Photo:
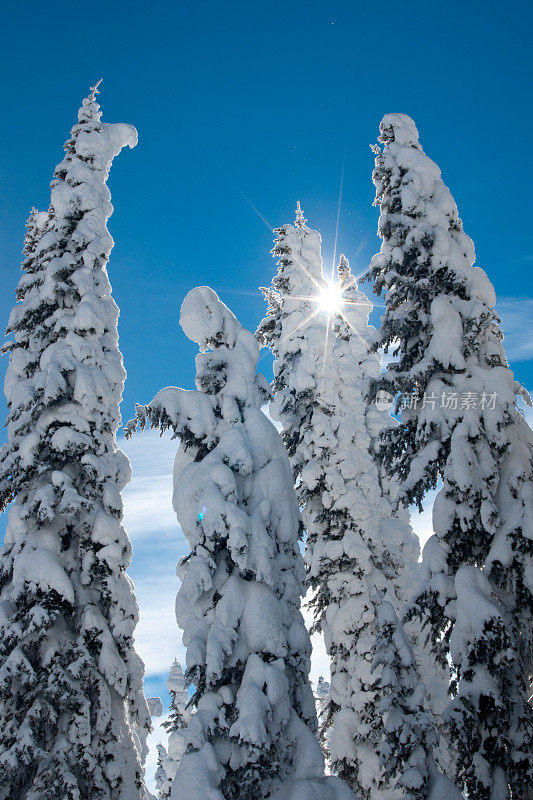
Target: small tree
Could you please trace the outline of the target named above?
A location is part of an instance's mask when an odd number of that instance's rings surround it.
[[[28,225],[23,270],[8,328],[14,339],[3,348],[11,354],[5,384],[8,407],[8,442],[0,453],[0,509],[13,500],[0,565],[0,796],[4,800],[135,800],[144,795],[138,737],[134,743],[133,729],[146,730],[151,723],[142,690],[143,666],[132,645],[138,613],[131,583],[126,574],[132,548],[123,528],[121,492],[130,477],[130,465],[115,441],[124,374],[117,333],[118,310],[111,296],[106,266],[113,243],[105,225],[112,211],[106,182],[111,162],[124,145],[135,146],[138,137],[133,126],[102,124],[93,89],[81,108],[52,183],[51,203],[48,213],[32,212]]]
[[[169,735],[168,748],[158,744],[158,767],[155,778],[159,799],[166,800],[170,797],[173,780],[187,746],[184,730],[190,720],[191,713],[188,707],[189,699],[184,675],[180,664],[176,659],[172,665],[166,684],[171,697],[170,709],[168,718],[163,724]]]
[[[379,673],[371,671],[376,633],[374,599],[378,592],[384,592],[397,609],[403,600],[402,587],[406,570],[417,561],[418,543],[403,512],[394,515],[390,503],[393,481],[383,482],[370,452],[380,429],[391,424],[388,408],[369,407],[365,397],[369,380],[380,375],[379,357],[369,352],[374,330],[367,325],[371,304],[359,290],[345,258],[341,256],[336,287],[323,278],[319,234],[307,227],[299,208],[295,224],[280,227],[273,254],[279,258],[278,271],[266,293],[270,311],[256,335],[275,352],[272,415],[283,424],[283,438],[290,456],[307,535],[306,564],[316,629],[322,631],[331,661],[331,688],[323,713],[324,723],[323,737],[334,772],[348,782],[361,799],[400,796],[380,787],[379,749],[382,721],[379,709]],[[323,311],[324,292],[334,296],[337,291],[338,307]]]
[[[521,798],[533,777],[523,753],[532,728],[531,712],[524,689],[527,666],[531,663],[531,641],[525,632],[531,630],[531,584],[527,576],[533,541],[531,488],[533,436],[516,408],[516,392],[529,399],[515,380],[505,358],[493,287],[482,269],[474,267],[474,245],[463,230],[453,198],[441,179],[440,170],[423,152],[413,120],[401,114],[389,114],[381,122],[374,175],[376,202],[381,208],[379,231],[383,240],[380,253],[373,258],[369,273],[378,294],[384,293],[386,308],[376,345],[395,351],[386,374],[373,381],[370,398],[382,389],[398,397],[402,425],[384,431],[379,457],[387,474],[399,475],[401,482],[400,500],[421,504],[425,493],[443,480],[433,507],[434,535],[425,546],[423,561],[424,582],[412,610],[427,622],[436,656],[446,664],[453,625],[463,632],[470,626],[460,616],[467,613],[467,605],[459,601],[458,577],[463,566],[480,567],[493,586],[487,595],[497,594],[507,620],[507,637],[494,636],[490,628],[477,627],[473,641],[460,637],[452,689],[461,698],[466,690],[471,707],[455,702],[451,730],[458,757],[458,773],[471,796],[481,800],[500,798],[502,781],[513,798]],[[508,643],[517,660],[506,690],[500,682],[501,664],[505,663]],[[498,747],[485,747],[493,735],[494,707],[509,701],[511,715],[502,714],[497,721]],[[496,699],[494,689],[505,694]],[[485,667],[476,668],[477,657]]]
[[[187,336],[198,343],[201,351],[196,360],[196,392],[167,387],[148,406],[138,407],[137,420],[162,429],[171,428],[181,441],[174,467],[174,508],[192,551],[178,565],[182,581],[175,607],[186,647],[186,683],[195,687],[192,703],[196,710],[184,731],[187,748],[172,784],[172,800],[185,796],[190,800],[254,800],[265,797],[280,800],[301,797],[354,798],[338,779],[323,779],[323,758],[315,738],[316,716],[309,680],[310,642],[299,608],[304,574],[299,548],[300,518],[288,460],[278,433],[260,409],[269,395],[268,383],[256,370],[259,349],[253,335],[244,329],[211,289],[203,287],[192,290],[182,304],[180,322]]]

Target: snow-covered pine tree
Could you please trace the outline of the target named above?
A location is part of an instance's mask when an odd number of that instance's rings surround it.
[[[452,688],[458,694],[450,710],[450,726],[457,753],[458,776],[475,800],[523,799],[527,786],[533,783],[533,762],[528,753],[533,725],[525,689],[527,670],[531,663],[531,614],[533,515],[532,463],[533,436],[516,406],[516,393],[529,400],[507,365],[495,304],[494,289],[483,270],[473,266],[475,255],[472,240],[464,233],[453,198],[441,178],[440,170],[422,151],[414,121],[402,114],[389,114],[381,122],[373,179],[381,212],[379,227],[382,245],[369,270],[376,294],[384,294],[386,310],[375,346],[393,350],[394,357],[386,374],[373,382],[370,399],[381,389],[399,397],[402,424],[385,432],[378,457],[388,473],[401,476],[401,500],[421,504],[426,492],[443,480],[433,508],[434,534],[425,546],[423,560],[424,582],[412,610],[427,621],[435,653],[445,664],[453,624],[456,628],[453,652],[456,674]],[[490,615],[473,619],[477,611],[469,605],[466,596],[484,598],[483,607],[492,608]],[[484,575],[474,581],[472,571],[462,572],[462,566],[483,568]],[[509,659],[516,665],[503,680],[504,665]]]
[[[166,685],[171,697],[171,701],[168,719],[163,725],[169,734],[167,749],[162,745],[158,745],[158,768],[155,777],[159,800],[167,800],[170,796],[172,783],[187,745],[184,730],[190,720],[191,711],[188,707],[189,697],[181,665],[176,659],[172,664]]]
[[[330,684],[326,681],[325,681],[323,676],[319,676],[318,682],[314,691],[314,696],[320,735],[319,738],[323,746],[324,753],[329,753],[329,732],[323,724],[323,717],[324,713],[327,708],[330,692]]]
[[[324,760],[315,736],[316,716],[308,675],[310,664],[310,641],[300,610],[305,567],[299,550],[300,520],[288,459],[278,432],[260,409],[270,394],[267,380],[256,372],[259,349],[253,334],[245,330],[212,290],[204,286],[191,291],[182,303],[180,323],[186,335],[201,347],[196,360],[196,392],[171,387],[161,391],[148,406],[137,408],[137,421],[165,430],[170,427],[181,442],[174,466],[174,508],[190,546],[190,554],[181,561],[178,571],[182,581],[176,601],[177,620],[185,635],[187,684],[195,687],[192,703],[196,710],[183,733],[188,744],[172,785],[172,800],[248,800],[353,799],[352,793],[338,778],[324,778]],[[128,425],[130,434],[136,423]]]
[[[378,430],[390,422],[387,408],[368,407],[365,396],[369,379],[380,375],[379,356],[369,353],[373,329],[367,325],[372,303],[358,290],[346,259],[341,257],[338,273],[343,305],[339,315],[321,312],[322,291],[334,292],[323,277],[319,234],[307,227],[299,208],[295,224],[280,227],[273,255],[279,258],[278,271],[266,293],[270,312],[258,329],[257,336],[274,351],[274,391],[270,414],[283,425],[283,438],[290,456],[307,535],[306,564],[317,629],[322,631],[331,661],[331,691],[324,712],[323,742],[328,741],[328,753],[334,772],[347,781],[362,800],[400,797],[380,785],[379,750],[382,723],[378,698],[379,670],[372,672],[375,631],[374,594],[384,592],[397,609],[401,602],[401,585],[407,566],[418,562],[418,543],[404,515],[393,516],[389,495],[393,484],[383,486],[370,451]]]
[[[380,711],[383,716],[384,735],[381,743],[380,758],[382,769],[382,782],[384,786],[393,786],[401,791],[401,797],[407,800],[462,800],[462,795],[450,780],[439,771],[436,761],[439,745],[439,736],[433,715],[428,711],[424,683],[420,680],[411,643],[391,604],[387,600],[377,604],[377,626],[379,631],[376,643],[374,669],[381,667],[380,690]]]
[[[321,705],[324,700],[329,696],[330,688],[329,683],[325,680],[323,676],[319,676],[316,688],[315,695],[316,703]]]
[[[3,350],[11,354],[4,385],[8,404],[7,441],[0,454],[0,506],[3,510],[12,499],[6,536],[0,559],[0,792],[1,800],[137,800],[144,795],[138,737],[133,732],[149,727],[149,715],[142,690],[143,664],[133,650],[133,633],[139,612],[127,572],[132,546],[121,524],[122,508],[121,492],[130,477],[130,464],[115,442],[124,374],[117,333],[118,310],[111,296],[106,266],[113,243],[105,225],[113,209],[106,183],[111,162],[124,145],[135,146],[138,136],[131,125],[101,123],[94,88],[81,108],[51,185],[51,203],[48,213],[31,212],[25,245],[23,271],[7,330],[14,338]]]

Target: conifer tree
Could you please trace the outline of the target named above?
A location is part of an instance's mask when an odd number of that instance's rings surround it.
[[[95,88],[84,102],[52,181],[51,202],[48,213],[31,212],[24,251],[23,275],[16,291],[17,303],[9,318],[8,333],[14,337],[3,349],[11,354],[4,385],[8,404],[7,441],[0,454],[0,506],[3,510],[12,499],[5,542],[0,557],[0,799],[5,800],[137,800],[144,796],[138,732],[149,728],[149,716],[142,689],[143,665],[133,648],[133,633],[139,614],[127,571],[132,549],[122,525],[122,490],[130,478],[130,465],[115,440],[125,374],[117,336],[118,309],[112,298],[106,266],[113,243],[105,225],[112,209],[106,182],[111,162],[124,145],[135,146],[138,136],[131,125],[101,123]]]
[[[189,699],[184,675],[180,664],[176,659],[171,667],[168,680],[166,684],[171,697],[170,709],[167,721],[162,724],[169,734],[167,749],[162,745],[158,745],[158,767],[155,778],[159,799],[166,800],[170,797],[172,782],[175,776],[182,757],[187,747],[184,730],[190,719],[191,713],[188,707]]]
[[[196,392],[171,387],[162,390],[148,406],[138,407],[136,420],[164,430],[170,427],[181,442],[174,466],[174,508],[191,550],[178,566],[182,582],[176,600],[176,612],[186,648],[186,683],[195,687],[191,705],[196,709],[183,733],[187,746],[172,784],[171,798],[194,800],[295,800],[300,799],[353,800],[353,795],[338,778],[324,778],[323,758],[316,737],[316,713],[308,676],[310,665],[310,640],[299,608],[305,571],[299,549],[300,519],[288,459],[278,432],[260,409],[269,395],[268,381],[256,371],[259,349],[253,335],[242,328],[232,313],[207,286],[192,290],[182,304],[180,323],[187,336],[201,347],[196,360]]]
[[[380,711],[383,715],[384,733],[380,750],[380,762],[383,768],[382,781],[384,786],[394,786],[405,800],[461,800],[462,795],[448,778],[439,771],[435,756],[439,746],[439,737],[434,717],[427,708],[426,687],[420,680],[411,643],[391,604],[387,600],[377,604],[377,625],[379,633],[376,642],[374,668],[381,667],[380,690]]]
[[[324,710],[325,726],[323,741],[328,743],[328,753],[334,772],[347,781],[362,800],[399,797],[398,793],[380,786],[379,749],[382,721],[379,709],[379,671],[371,671],[376,634],[374,596],[383,591],[397,609],[401,603],[404,572],[417,561],[418,543],[403,513],[393,516],[390,499],[394,483],[383,484],[370,451],[380,429],[390,424],[388,409],[368,406],[365,398],[369,379],[380,375],[379,357],[369,352],[373,329],[367,325],[371,304],[358,289],[347,260],[341,256],[337,282],[342,304],[340,313],[321,311],[322,292],[335,293],[335,288],[323,278],[319,234],[307,227],[299,207],[295,224],[280,227],[273,255],[279,258],[277,272],[270,289],[263,290],[269,302],[269,314],[261,324],[257,336],[274,351],[274,396],[270,414],[283,424],[283,438],[290,456],[307,535],[306,552],[307,573],[317,630],[322,631],[331,661],[331,691]]]
[[[456,695],[449,712],[450,731],[456,748],[458,777],[475,800],[522,799],[533,778],[530,750],[533,722],[526,690],[526,676],[531,663],[531,610],[533,517],[532,476],[533,436],[516,406],[516,394],[529,397],[515,381],[506,360],[492,286],[483,270],[474,266],[474,244],[464,232],[453,198],[442,180],[438,166],[423,153],[414,121],[402,114],[388,114],[381,123],[373,178],[380,211],[381,252],[372,259],[369,274],[377,294],[384,294],[386,310],[375,346],[394,350],[387,374],[373,382],[370,399],[383,389],[398,398],[402,425],[384,431],[378,456],[386,472],[401,478],[400,500],[421,504],[426,492],[443,482],[433,507],[434,534],[425,546],[423,560],[424,581],[411,611],[426,621],[435,653],[444,664],[451,649],[455,672],[452,689]],[[471,603],[484,598],[478,609]]]

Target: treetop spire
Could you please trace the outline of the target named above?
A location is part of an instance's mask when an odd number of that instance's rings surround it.
[[[104,78],[100,78],[93,87],[90,87],[90,92],[92,97],[93,96],[99,93],[99,89],[98,88],[102,82]]]
[[[338,279],[341,285],[345,286],[348,282],[352,283],[355,289],[357,289],[357,283],[356,278],[352,276],[349,264],[349,261],[345,255],[342,252],[340,255],[339,262],[337,268]]]
[[[414,120],[407,115],[400,113],[391,113],[384,116],[380,124],[380,132],[379,141],[383,143],[388,143],[394,141],[400,145],[405,146],[411,146],[420,149],[419,136]]]
[[[297,204],[296,211],[295,226],[300,229],[305,227],[307,221],[304,217],[303,212],[301,208],[300,202],[298,199]]]

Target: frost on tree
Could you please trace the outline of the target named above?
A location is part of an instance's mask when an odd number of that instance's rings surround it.
[[[368,405],[365,398],[369,380],[380,375],[380,357],[369,352],[373,330],[367,325],[371,304],[358,289],[345,258],[341,257],[337,278],[342,302],[339,313],[325,314],[321,309],[321,295],[327,285],[323,276],[319,234],[307,227],[299,208],[295,224],[281,227],[273,253],[280,260],[271,288],[263,290],[269,303],[269,315],[262,321],[257,336],[274,351],[274,398],[270,408],[271,416],[283,424],[283,438],[290,455],[307,537],[306,564],[316,629],[322,631],[331,661],[331,689],[323,711],[323,739],[334,771],[350,784],[361,800],[400,797],[380,785],[379,746],[383,724],[379,710],[379,670],[371,671],[376,633],[374,598],[381,591],[397,609],[403,600],[402,589],[406,573],[418,559],[418,542],[402,512],[394,516],[391,505],[393,481],[383,484],[370,452],[380,429],[391,424],[388,409]]]
[[[439,168],[423,152],[413,120],[401,114],[389,114],[381,122],[374,175],[376,201],[381,211],[379,230],[382,241],[381,251],[372,260],[369,273],[377,294],[384,294],[386,309],[377,345],[394,352],[386,374],[373,382],[370,398],[384,390],[398,397],[402,425],[385,431],[378,456],[386,472],[401,477],[401,499],[420,504],[426,492],[443,480],[433,508],[434,533],[424,548],[423,583],[412,612],[426,620],[436,655],[444,664],[451,650],[456,674],[451,688],[456,695],[449,712],[450,731],[457,750],[459,780],[476,800],[524,797],[527,786],[533,784],[533,764],[530,755],[533,719],[527,701],[526,677],[531,667],[531,617],[533,513],[532,463],[533,435],[516,407],[516,394],[528,395],[516,382],[506,360],[492,286],[483,270],[474,266],[474,245],[463,230],[453,198],[442,181]],[[478,609],[468,599],[479,598]]]
[[[352,793],[337,778],[324,778],[324,762],[316,737],[316,712],[308,678],[311,646],[300,610],[305,567],[299,550],[300,518],[288,460],[278,432],[260,409],[269,395],[269,384],[256,370],[259,348],[253,335],[244,329],[211,289],[203,287],[192,290],[182,304],[180,322],[186,335],[201,347],[196,360],[196,392],[172,387],[162,390],[147,407],[138,407],[137,420],[165,430],[170,427],[181,442],[174,465],[174,508],[191,550],[177,567],[182,581],[176,603],[176,614],[186,648],[186,682],[196,690],[191,701],[195,711],[183,733],[187,747],[172,784],[171,798],[193,800],[338,800],[353,798]]]
[[[404,800],[462,800],[462,795],[449,779],[439,770],[436,759],[440,741],[434,717],[427,708],[426,687],[420,680],[411,643],[391,604],[385,600],[377,605],[378,631],[373,669],[381,668],[379,711],[383,714],[384,735],[380,750],[380,763],[382,767],[382,782],[384,786],[394,786]]]
[[[172,664],[166,685],[171,697],[171,703],[167,721],[162,724],[169,734],[167,749],[162,745],[158,745],[158,766],[155,778],[158,796],[162,800],[170,798],[172,783],[187,745],[184,730],[191,718],[191,711],[188,707],[189,697],[183,672],[180,664],[177,660]]]
[[[139,735],[149,727],[148,709],[142,691],[143,666],[132,645],[138,613],[132,585],[126,574],[132,547],[122,526],[122,491],[130,476],[130,465],[115,440],[124,375],[117,331],[118,310],[111,296],[106,266],[113,243],[105,225],[112,209],[106,182],[111,162],[124,145],[135,146],[138,136],[131,125],[101,123],[94,89],[81,108],[51,185],[51,204],[47,213],[32,212],[28,224],[23,271],[7,330],[14,339],[3,348],[11,355],[4,385],[8,404],[7,443],[0,453],[0,505],[3,510],[13,499],[0,564],[0,796],[3,800],[138,800],[143,794]]]

